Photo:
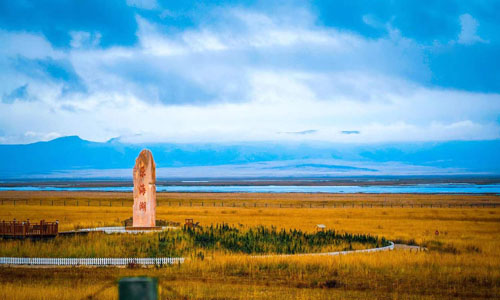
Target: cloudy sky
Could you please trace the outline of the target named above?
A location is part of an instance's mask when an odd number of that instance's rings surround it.
[[[500,1],[239,1],[177,1],[145,0],[110,1],[56,1],[0,0],[0,144],[26,143],[73,135],[97,142],[117,137],[126,142],[216,142],[287,141],[360,143],[407,141],[482,140],[500,139]]]

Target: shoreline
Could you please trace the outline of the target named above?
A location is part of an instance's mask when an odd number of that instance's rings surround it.
[[[161,179],[156,181],[156,186],[165,186],[169,187],[182,186],[212,186],[216,187],[233,186],[242,186],[246,187],[257,186],[305,186],[356,186],[360,187],[371,186],[401,186],[416,185],[439,184],[456,184],[489,185],[500,184],[500,177],[496,176],[474,177],[468,177],[454,176],[446,177],[440,176],[438,177],[363,177],[341,178],[280,178],[272,179],[268,178],[254,179],[182,179],[169,180]],[[0,187],[42,187],[87,188],[126,187],[132,187],[133,183],[131,179],[101,179],[86,179],[78,178],[76,179],[53,179],[47,180],[43,179],[4,179],[0,180]]]

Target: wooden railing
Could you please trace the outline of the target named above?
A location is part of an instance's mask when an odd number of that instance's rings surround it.
[[[45,237],[56,236],[58,233],[58,221],[54,222],[46,222],[42,220],[38,223],[30,223],[29,219],[21,222],[14,219],[14,221],[4,221],[0,222],[0,236],[5,237]]]

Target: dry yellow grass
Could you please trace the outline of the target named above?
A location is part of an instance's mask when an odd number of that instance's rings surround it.
[[[0,272],[0,298],[34,299],[79,298],[92,294],[101,287],[114,282],[122,276],[146,275],[159,277],[162,297],[172,299],[270,299],[351,299],[370,298],[391,299],[500,298],[500,208],[357,208],[313,209],[287,208],[177,207],[159,206],[156,218],[181,222],[188,217],[207,225],[223,222],[231,224],[262,225],[315,230],[315,225],[321,223],[338,230],[356,233],[367,233],[395,240],[412,240],[429,246],[429,252],[397,251],[336,257],[297,257],[253,259],[244,256],[228,255],[203,260],[192,260],[183,265],[159,269],[75,268],[46,269],[1,267]],[[62,230],[78,227],[115,226],[131,215],[131,207],[84,207],[66,206],[0,205],[0,219],[60,220]],[[183,194],[188,199],[214,200],[237,195],[219,194],[211,195],[204,199],[198,194]],[[116,286],[97,294],[99,299],[116,299]],[[476,197],[460,196],[463,203],[477,201]],[[303,195],[305,201],[319,201],[316,195]],[[282,200],[283,195],[261,195],[267,201],[275,196]],[[85,196],[97,201],[101,195],[89,193]],[[66,193],[69,198],[82,197]],[[493,196],[489,201],[498,201]]]

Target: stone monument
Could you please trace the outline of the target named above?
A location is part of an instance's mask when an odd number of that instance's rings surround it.
[[[133,227],[138,228],[148,228],[155,227],[156,213],[156,188],[155,184],[156,180],[155,169],[155,163],[151,151],[144,149],[140,153],[136,160],[135,166],[133,170],[133,177],[134,185],[133,196],[134,200],[133,209]]]

